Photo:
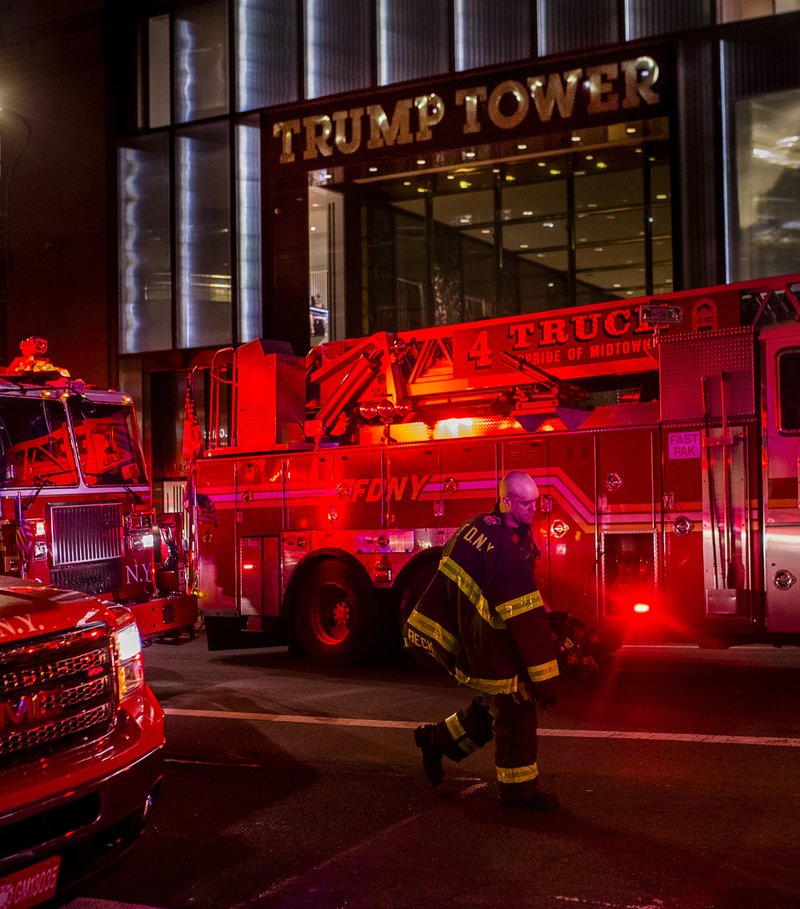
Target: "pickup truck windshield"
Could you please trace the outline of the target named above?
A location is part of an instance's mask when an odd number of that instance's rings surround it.
[[[97,402],[85,397],[74,396],[69,399],[68,405],[76,441],[81,470],[88,486],[135,485],[147,483],[146,470],[137,432],[133,407],[129,405]]]
[[[78,485],[78,477],[69,434],[66,412],[62,401],[43,398],[0,396],[0,488],[58,486]]]

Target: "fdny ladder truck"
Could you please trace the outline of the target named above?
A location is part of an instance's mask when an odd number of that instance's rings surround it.
[[[46,340],[31,337],[21,343],[21,355],[0,371],[0,573],[57,588],[68,588],[130,606],[143,638],[193,636],[197,615],[196,597],[186,590],[185,557],[181,515],[157,515],[154,509],[131,397],[119,391],[92,388],[48,360]]]
[[[541,490],[533,532],[541,554],[535,572],[549,608],[574,616],[588,627],[594,652],[613,651],[628,636],[723,646],[749,641],[800,644],[800,274],[691,291],[324,343],[300,359],[285,346],[261,340],[216,352],[210,366],[210,447],[192,463],[189,475],[193,570],[210,647],[245,646],[248,632],[296,644],[315,661],[339,665],[364,659],[400,636],[401,623],[434,572],[443,544],[465,518],[493,507],[500,477],[511,468],[526,470]]]

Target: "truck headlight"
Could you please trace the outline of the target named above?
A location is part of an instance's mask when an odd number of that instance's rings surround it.
[[[133,622],[113,632],[112,636],[115,644],[117,663],[118,697],[120,702],[144,688],[145,683],[141,640],[137,625]]]

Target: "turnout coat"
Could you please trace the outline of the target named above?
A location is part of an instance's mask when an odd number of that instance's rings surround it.
[[[463,525],[446,544],[436,574],[405,624],[404,635],[407,646],[421,647],[434,656],[460,683],[486,694],[511,694],[526,684],[538,701],[555,698],[559,675],[550,623],[534,578],[529,532],[523,536],[505,524],[498,510],[475,517]]]

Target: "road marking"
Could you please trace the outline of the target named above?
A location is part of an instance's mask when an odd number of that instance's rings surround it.
[[[637,740],[710,744],[731,744],[751,746],[785,747],[800,748],[800,738],[769,736],[718,735],[698,733],[673,733],[638,731],[569,729],[540,727],[538,731],[540,736],[574,738]],[[421,721],[399,721],[358,718],[312,716],[213,710],[203,710],[167,707],[164,712],[169,716],[211,719],[232,719],[250,721],[368,728],[415,729]]]

